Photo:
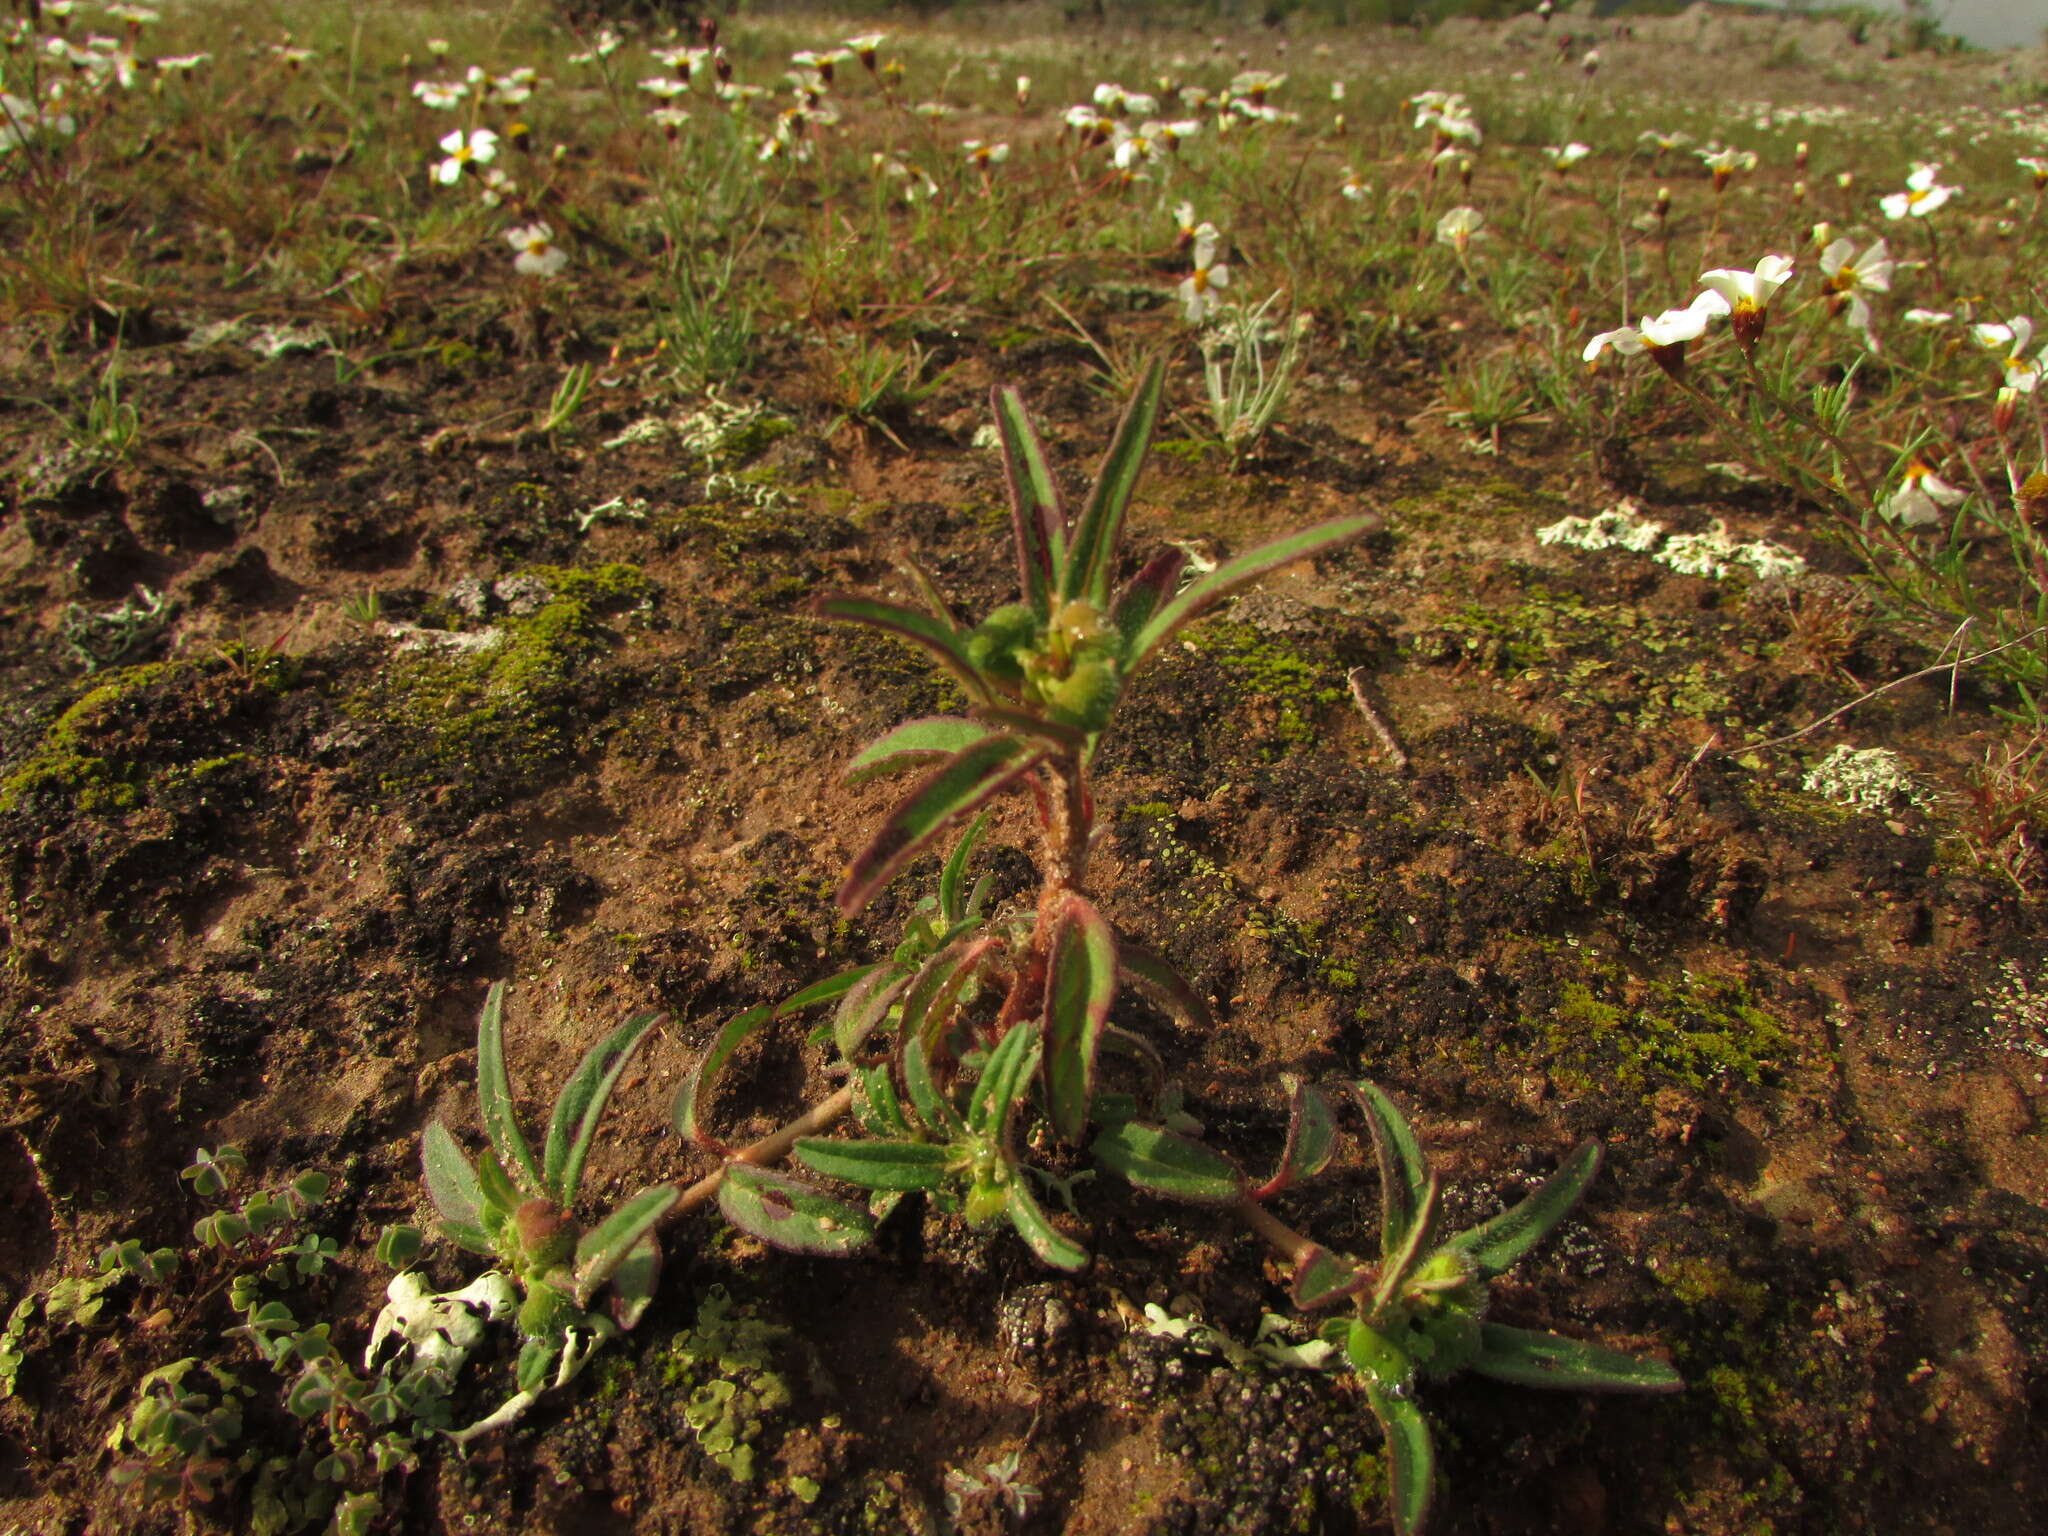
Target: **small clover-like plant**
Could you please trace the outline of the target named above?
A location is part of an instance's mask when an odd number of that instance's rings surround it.
[[[1594,1178],[1601,1160],[1598,1143],[1583,1143],[1554,1174],[1513,1208],[1471,1229],[1445,1237],[1439,1233],[1439,1183],[1403,1114],[1376,1085],[1360,1082],[1355,1090],[1372,1135],[1381,1177],[1381,1258],[1373,1265],[1280,1232],[1295,1261],[1293,1301],[1306,1312],[1342,1305],[1349,1313],[1323,1324],[1318,1335],[1344,1352],[1386,1437],[1392,1512],[1396,1532],[1410,1536],[1424,1526],[1434,1488],[1435,1458],[1429,1423],[1415,1395],[1417,1383],[1467,1370],[1509,1384],[1586,1391],[1665,1393],[1681,1389],[1680,1376],[1663,1362],[1488,1320],[1489,1282],[1519,1261],[1570,1213]],[[1277,1180],[1253,1194],[1260,1199],[1327,1164],[1334,1118],[1319,1092],[1297,1083],[1287,1154]]]
[[[592,1227],[581,1227],[572,1215],[589,1150],[612,1092],[659,1015],[637,1013],[585,1055],[554,1104],[542,1151],[536,1156],[517,1118],[503,1047],[503,983],[489,991],[478,1026],[478,1099],[488,1144],[473,1163],[439,1120],[429,1125],[423,1139],[423,1168],[443,1233],[460,1246],[495,1259],[518,1285],[523,1297],[516,1316],[523,1342],[518,1364],[518,1389],[526,1395],[568,1379],[601,1340],[636,1323],[652,1298],[662,1259],[655,1226],[679,1198],[676,1187],[664,1183],[641,1190]],[[591,1310],[597,1298],[609,1289],[610,1317]]]
[[[1155,364],[1130,400],[1091,492],[1077,516],[1067,513],[1031,421],[1014,389],[993,393],[1007,476],[1020,598],[966,626],[920,568],[909,565],[921,608],[850,595],[819,601],[821,616],[875,627],[915,644],[950,674],[968,697],[966,713],[908,721],[859,752],[847,770],[855,781],[912,770],[920,775],[849,868],[836,898],[853,915],[912,860],[973,819],[890,959],[838,974],[773,1009],[755,1009],[731,1021],[677,1098],[677,1128],[717,1152],[700,1116],[712,1077],[749,1034],[800,1008],[837,1003],[828,1037],[847,1071],[862,1139],[792,1138],[796,1156],[814,1172],[871,1190],[883,1202],[915,1191],[981,1225],[1007,1218],[1044,1262],[1077,1269],[1088,1255],[1045,1216],[1027,1171],[1065,1195],[1074,1180],[1026,1164],[1025,1146],[1085,1147],[1102,1164],[1158,1194],[1229,1204],[1245,1191],[1235,1167],[1191,1138],[1155,1050],[1111,1019],[1120,990],[1128,984],[1183,1021],[1206,1024],[1207,1012],[1185,978],[1114,928],[1086,892],[1087,865],[1097,826],[1090,766],[1117,706],[1137,675],[1183,625],[1235,589],[1291,561],[1335,549],[1380,525],[1372,513],[1338,518],[1237,556],[1186,582],[1188,556],[1171,547],[1116,582],[1127,510],[1161,409],[1164,376]],[[719,1201],[729,1220],[769,1242],[819,1252],[847,1252],[864,1241],[869,1217],[796,1180],[729,1159]],[[1036,901],[1015,911],[988,911],[986,882],[969,887],[966,867],[992,801],[1009,792],[1027,794],[1037,813],[1041,882]],[[1102,1079],[1106,1056],[1132,1062],[1146,1093],[1114,1092]]]

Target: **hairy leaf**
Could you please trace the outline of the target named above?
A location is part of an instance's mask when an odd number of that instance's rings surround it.
[[[989,695],[987,684],[966,654],[965,641],[955,627],[929,614],[877,599],[848,595],[822,597],[813,604],[813,612],[824,618],[864,624],[899,636],[919,647],[960,682],[973,700],[986,700]]]
[[[1118,966],[1123,978],[1150,1001],[1183,1024],[1196,1029],[1213,1027],[1214,1019],[1208,1006],[1176,968],[1163,957],[1119,933],[1117,937]]]
[[[1244,1196],[1245,1184],[1241,1174],[1226,1157],[1190,1137],[1142,1121],[1130,1120],[1104,1127],[1089,1146],[1094,1159],[1138,1188],[1173,1199],[1202,1204],[1228,1204]]]
[[[681,1082],[673,1102],[673,1121],[678,1133],[687,1140],[716,1149],[720,1144],[703,1129],[702,1112],[711,1095],[717,1075],[736,1050],[751,1034],[773,1021],[776,1009],[765,1005],[744,1011],[725,1024],[695,1068]]]
[[[444,1225],[456,1225],[480,1230],[483,1195],[475,1168],[443,1123],[437,1120],[428,1123],[422,1139],[423,1172],[430,1196]]]
[[[862,1049],[871,1034],[882,1024],[910,981],[910,974],[893,965],[876,967],[845,995],[834,1017],[833,1039],[843,1059],[852,1061]]]
[[[908,1137],[912,1130],[899,1102],[889,1065],[884,1063],[873,1066],[856,1068],[853,1074],[859,1090],[855,1102],[856,1118],[869,1135],[888,1138]]]
[[[1086,899],[1070,893],[1054,923],[1047,969],[1044,1010],[1045,1050],[1043,1067],[1049,1116],[1056,1132],[1068,1145],[1078,1144],[1086,1131],[1094,1092],[1100,1036],[1117,992],[1118,948],[1109,925]]]
[[[680,1199],[680,1192],[673,1184],[661,1184],[640,1190],[577,1242],[574,1263],[576,1305],[585,1307],[650,1234],[658,1221]]]
[[[1053,1226],[1029,1189],[1027,1177],[1020,1168],[1008,1187],[1007,1214],[1013,1226],[1039,1259],[1052,1266],[1072,1271],[1084,1268],[1088,1261],[1087,1252]]]
[[[1253,1193],[1253,1199],[1265,1200],[1299,1182],[1310,1179],[1321,1173],[1335,1156],[1338,1134],[1334,1112],[1325,1095],[1304,1081],[1283,1073],[1280,1080],[1290,1093],[1290,1115],[1287,1137],[1279,1167],[1272,1179]]]
[[[1371,1380],[1367,1384],[1368,1401],[1385,1434],[1390,1484],[1390,1508],[1397,1536],[1415,1536],[1423,1528],[1434,1492],[1435,1464],[1432,1436],[1422,1409],[1412,1395],[1405,1395]]]
[[[1375,1316],[1389,1306],[1401,1294],[1404,1282],[1429,1251],[1438,1222],[1440,1187],[1437,1175],[1431,1171],[1400,1245],[1382,1254],[1372,1311]]]
[[[938,893],[938,901],[941,918],[948,926],[962,923],[968,915],[960,894],[969,862],[987,828],[991,812],[985,811],[976,817],[957,842],[942,870]]]
[[[839,909],[849,915],[860,908],[914,856],[956,820],[975,811],[1037,764],[1044,754],[1041,746],[1009,736],[994,736],[972,744],[944,761],[921,781],[890,815],[867,848],[852,862],[837,896]]]
[[[478,1093],[480,1113],[488,1140],[528,1195],[542,1195],[546,1187],[517,1118],[503,1052],[502,1015],[505,984],[500,982],[492,984],[478,1023]]]
[[[862,980],[882,968],[879,963],[851,968],[801,990],[776,1006],[774,1011],[777,1018],[782,1018],[816,1005],[841,998],[854,989]]]
[[[966,1123],[938,1088],[931,1074],[929,1057],[922,1038],[913,1036],[903,1041],[902,1056],[904,1082],[914,1107],[926,1127],[935,1135],[946,1141],[956,1140],[966,1133]]]
[[[1124,412],[1082,514],[1074,524],[1065,560],[1057,574],[1060,595],[1066,598],[1085,598],[1101,609],[1108,609],[1110,578],[1128,504],[1146,458],[1161,407],[1164,376],[1163,362],[1155,358]]]
[[[1660,1393],[1680,1391],[1684,1383],[1676,1371],[1660,1360],[1640,1357],[1548,1333],[1486,1323],[1481,1327],[1481,1352],[1470,1368],[1492,1379],[1527,1386],[1585,1391]]]
[[[729,1162],[718,1193],[721,1212],[734,1226],[775,1247],[796,1253],[828,1257],[844,1256],[865,1247],[873,1238],[874,1221],[866,1210],[834,1198],[796,1178],[748,1164]]]
[[[1381,1176],[1382,1224],[1381,1242],[1383,1256],[1390,1256],[1405,1244],[1414,1216],[1430,1179],[1429,1169],[1407,1120],[1382,1090],[1372,1083],[1362,1081],[1355,1085],[1355,1094],[1368,1120]]]
[[[646,1012],[633,1015],[611,1035],[587,1052],[556,1100],[544,1146],[542,1171],[547,1193],[564,1207],[574,1204],[592,1136],[617,1083],[648,1033],[662,1018],[658,1013]]]
[[[795,1143],[796,1156],[808,1167],[820,1174],[866,1188],[895,1191],[936,1191],[944,1185],[953,1154],[949,1147],[927,1142],[804,1138]]]
[[[899,725],[857,753],[842,776],[849,783],[865,781],[939,757],[949,756],[996,733],[987,725],[975,720],[950,715],[918,718]]]
[[[1296,1307],[1302,1310],[1311,1310],[1357,1295],[1372,1278],[1372,1270],[1345,1255],[1333,1253],[1317,1245],[1312,1245],[1298,1258],[1291,1286],[1291,1296]]]
[[[1457,1235],[1446,1244],[1471,1255],[1483,1279],[1500,1274],[1513,1265],[1570,1213],[1598,1172],[1602,1149],[1590,1140],[1577,1148],[1552,1176],[1513,1207],[1479,1226]]]
[[[614,1320],[623,1331],[630,1331],[635,1327],[651,1303],[658,1285],[662,1266],[662,1253],[658,1237],[650,1231],[633,1246],[612,1273],[611,1282],[613,1297],[611,1308]]]
[[[1188,586],[1156,612],[1139,631],[1126,664],[1127,671],[1133,671],[1180,628],[1213,603],[1251,581],[1293,561],[1330,550],[1383,526],[1378,514],[1366,513],[1331,520],[1275,541],[1224,562]]]
[[[988,1054],[969,1100],[967,1123],[970,1130],[992,1138],[1003,1135],[1019,1091],[1037,1064],[1041,1030],[1035,1022],[1015,1024]]]
[[[1117,597],[1112,610],[1112,623],[1122,638],[1127,655],[1150,619],[1173,598],[1187,563],[1187,554],[1178,548],[1170,547],[1158,552],[1126,584]]]
[[[1046,462],[1037,433],[1016,389],[1003,387],[992,390],[992,404],[1000,438],[1009,493],[1020,586],[1025,599],[1042,620],[1049,613],[1054,571],[1064,563],[1066,520],[1058,488]]]

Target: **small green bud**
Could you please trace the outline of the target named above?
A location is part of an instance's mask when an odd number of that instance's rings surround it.
[[[983,1176],[976,1181],[966,1197],[964,1212],[969,1225],[977,1228],[985,1226],[999,1218],[1006,1211],[1008,1204],[1007,1185],[990,1176]]]
[[[1354,1369],[1385,1386],[1400,1386],[1412,1380],[1413,1364],[1406,1352],[1384,1334],[1364,1322],[1354,1322],[1351,1326],[1345,1344],[1347,1356]]]
[[[1038,638],[1038,617],[1027,604],[1009,604],[993,611],[968,638],[966,648],[968,659],[977,669],[1013,681],[1023,675],[1019,653],[1032,647]]]
[[[1428,1346],[1414,1351],[1425,1373],[1434,1377],[1448,1376],[1470,1365],[1481,1351],[1481,1327],[1479,1315],[1468,1307],[1452,1304],[1433,1314],[1419,1319],[1415,1326],[1416,1343]]]
[[[1047,701],[1052,716],[1060,722],[1091,733],[1101,730],[1107,723],[1120,692],[1120,681],[1114,661],[1104,658],[1078,661],[1068,676],[1050,691]]]
[[[512,1225],[527,1272],[544,1273],[568,1261],[574,1250],[575,1232],[568,1219],[558,1206],[546,1199],[536,1198],[522,1203],[513,1214]]]
[[[527,1294],[519,1310],[517,1321],[521,1334],[529,1340],[559,1341],[565,1330],[576,1323],[581,1314],[569,1295],[546,1282],[536,1281],[528,1286]]]

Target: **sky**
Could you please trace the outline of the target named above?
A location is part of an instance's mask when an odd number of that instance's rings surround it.
[[[1996,47],[2039,44],[2048,25],[2048,0],[1935,0],[1934,10],[1948,32],[1980,47]]]

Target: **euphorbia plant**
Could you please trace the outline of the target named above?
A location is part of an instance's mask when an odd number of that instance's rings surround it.
[[[1008,484],[1019,599],[965,625],[921,568],[910,566],[921,607],[850,595],[821,599],[821,616],[880,628],[919,647],[953,677],[967,697],[965,713],[910,720],[858,752],[848,770],[854,779],[915,770],[920,775],[849,867],[836,900],[852,916],[911,861],[1005,793],[1031,799],[1040,840],[1040,891],[1027,908],[991,914],[965,880],[980,823],[965,835],[892,958],[830,978],[783,1005],[736,1018],[678,1098],[678,1129],[711,1147],[698,1113],[713,1073],[747,1034],[795,1008],[837,1002],[829,1034],[851,1075],[864,1141],[796,1139],[795,1155],[813,1170],[882,1194],[927,1193],[979,1225],[1006,1217],[1046,1262],[1077,1268],[1087,1255],[1048,1222],[1026,1178],[1024,1121],[1038,1115],[1058,1143],[1079,1147],[1099,1125],[1093,1149],[1104,1165],[1161,1194],[1229,1203],[1243,1184],[1224,1159],[1191,1141],[1152,1047],[1110,1021],[1120,987],[1130,983],[1185,1020],[1206,1017],[1192,989],[1166,963],[1118,933],[1088,895],[1086,874],[1097,823],[1090,764],[1127,688],[1175,632],[1220,598],[1286,563],[1333,549],[1380,526],[1373,513],[1335,519],[1259,547],[1187,581],[1187,555],[1169,547],[1117,582],[1126,513],[1161,409],[1162,373],[1155,363],[1127,407],[1093,487],[1078,515],[1065,508],[1034,428],[1015,390],[993,392]],[[808,1188],[778,1188],[764,1205],[759,1172],[742,1169],[738,1197],[720,1200],[729,1218],[768,1241],[810,1250],[846,1247],[851,1212],[822,1207]],[[1103,1091],[1098,1071],[1105,1050],[1132,1058],[1148,1091],[1142,1098]]]

